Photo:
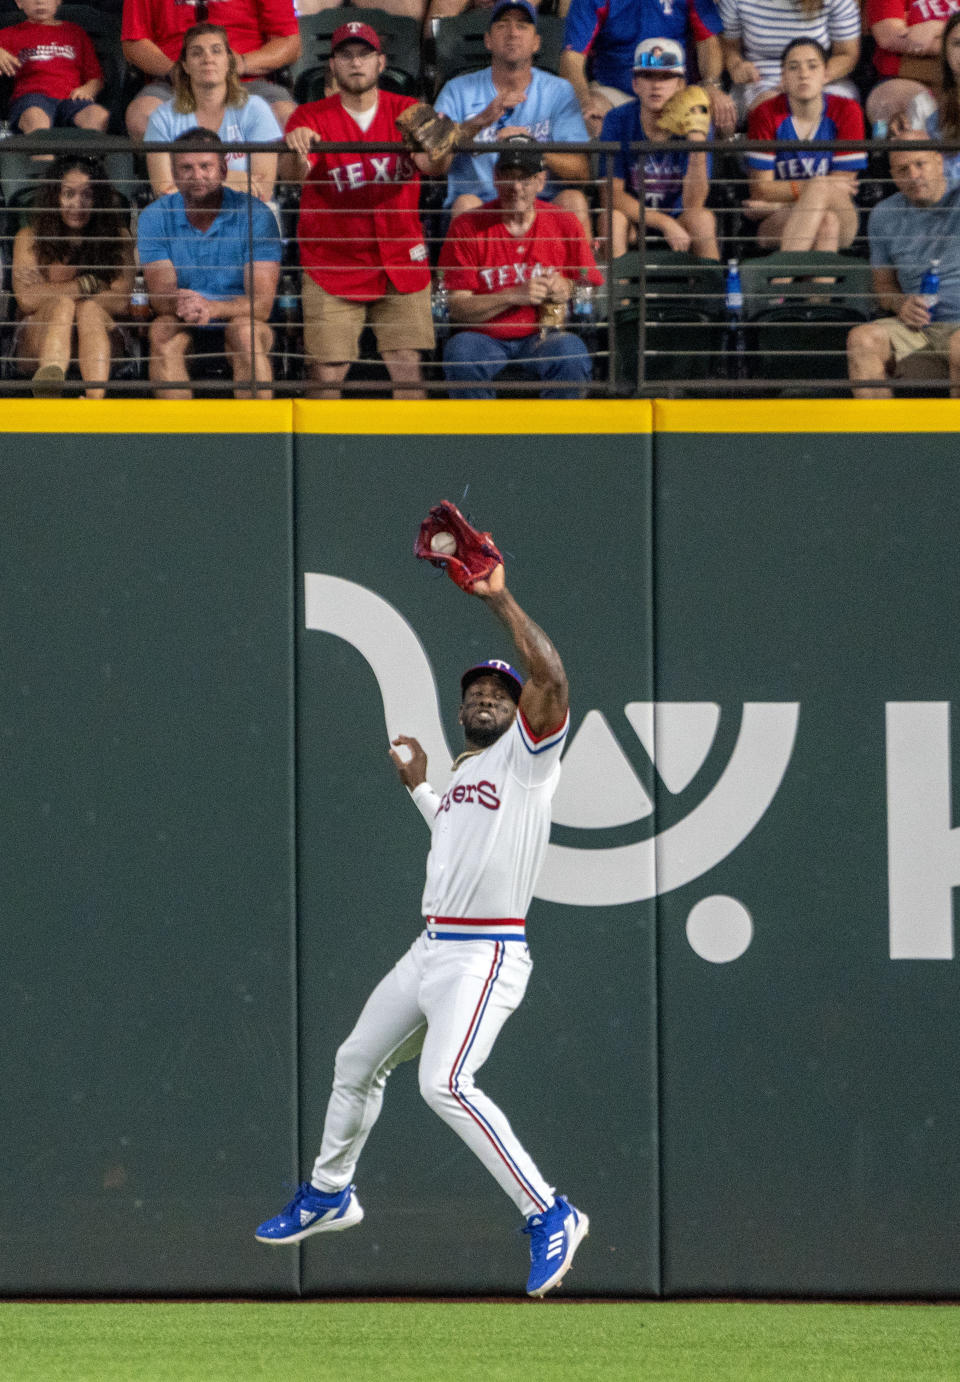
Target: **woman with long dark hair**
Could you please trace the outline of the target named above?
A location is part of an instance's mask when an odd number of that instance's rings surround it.
[[[172,142],[184,131],[198,126],[218,132],[225,145],[238,142],[267,142],[281,139],[282,132],[266,100],[247,92],[239,79],[236,54],[231,50],[225,28],[205,21],[190,28],[184,36],[180,56],[172,71],[174,96],[151,113],[144,142]],[[272,197],[277,170],[277,154],[256,153],[249,156],[250,192],[266,201]],[[147,168],[155,196],[175,192],[169,153],[147,153]],[[227,150],[227,184],[239,191],[247,192],[248,155]]]
[[[34,366],[34,392],[39,395],[57,393],[72,360],[76,358],[83,380],[91,382],[84,395],[89,398],[103,398],[116,342],[116,321],[128,311],[134,276],[134,249],[123,210],[108,180],[103,164],[95,158],[70,155],[56,160],[36,202],[30,224],[21,228],[14,239],[12,286],[21,317],[16,352],[22,374]]]
[[[926,90],[913,99],[906,113],[905,124],[908,129],[925,130],[933,138],[951,141],[960,141],[960,29],[960,12],[952,15],[946,24],[941,38],[940,53],[941,71],[939,100]],[[960,151],[943,154],[944,173],[950,185],[960,182]]]

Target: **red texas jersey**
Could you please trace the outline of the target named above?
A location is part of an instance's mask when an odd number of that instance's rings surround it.
[[[467,290],[480,294],[498,292],[536,277],[558,272],[575,281],[586,267],[590,282],[599,286],[603,281],[584,232],[576,216],[538,200],[535,204],[535,219],[526,236],[513,237],[503,221],[499,200],[455,218],[442,248],[439,263],[445,272],[445,285],[450,291]],[[529,305],[510,308],[490,321],[470,324],[470,330],[505,339],[521,338],[532,334],[538,326],[536,307]]]
[[[399,144],[396,115],[415,102],[409,97],[379,90],[376,115],[365,132],[343,106],[339,94],[298,107],[287,122],[286,131],[301,127],[314,130],[329,142],[397,143],[397,152],[345,153],[314,153],[309,156],[312,167],[302,189],[298,234],[302,265],[326,292],[357,302],[383,297],[390,282],[401,293],[421,291],[430,281],[428,256],[418,212],[420,176],[415,164]]]

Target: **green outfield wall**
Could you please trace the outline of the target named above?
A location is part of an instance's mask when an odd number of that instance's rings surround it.
[[[510,651],[485,609],[411,554],[418,520],[437,499],[450,497],[498,537],[517,598],[556,640],[571,677],[572,727],[551,841],[529,921],[534,978],[481,1076],[549,1177],[591,1215],[593,1228],[564,1290],[579,1295],[957,1296],[960,998],[953,918],[960,840],[954,821],[952,704],[960,699],[960,403],[943,402],[108,403],[7,401],[0,446],[5,515],[0,572],[2,793],[0,1292],[6,1296],[518,1293],[528,1251],[511,1204],[419,1097],[414,1066],[397,1069],[357,1178],[367,1218],[355,1232],[278,1251],[256,1245],[252,1229],[287,1200],[317,1151],[335,1051],[373,985],[416,935],[428,833],[386,756],[391,734],[417,735],[442,786],[457,739],[457,680],[464,665]]]

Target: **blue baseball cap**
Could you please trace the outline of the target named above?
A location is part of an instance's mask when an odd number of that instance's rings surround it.
[[[519,702],[524,683],[523,678],[520,673],[504,660],[490,659],[468,668],[461,677],[461,689],[463,697],[470,684],[481,676],[493,674],[501,676],[515,702]]]
[[[488,25],[488,29],[501,15],[510,10],[519,10],[535,28],[538,22],[537,12],[527,0],[500,0],[494,7]]]

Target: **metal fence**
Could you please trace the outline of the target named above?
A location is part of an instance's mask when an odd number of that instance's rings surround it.
[[[849,394],[845,343],[850,328],[876,315],[865,230],[870,208],[893,191],[885,158],[889,149],[926,147],[923,143],[829,142],[777,145],[739,139],[692,144],[674,141],[631,147],[631,153],[708,152],[712,162],[708,207],[714,217],[718,260],[669,250],[661,234],[639,233],[635,246],[615,258],[602,211],[613,204],[613,144],[542,146],[588,154],[593,175],[583,187],[590,209],[590,240],[603,280],[592,293],[576,295],[559,327],[579,335],[589,350],[592,373],[585,392],[597,396]],[[82,394],[96,383],[112,395],[154,396],[160,386],[151,376],[151,320],[155,315],[136,256],[138,217],[153,198],[142,145],[123,138],[60,131],[0,141],[0,394]],[[113,297],[110,377],[93,381],[78,374],[76,330],[66,377],[56,389],[35,387],[35,311],[12,266],[37,223],[51,178],[52,155],[99,156],[107,173],[101,210],[124,247],[125,273]],[[757,222],[743,210],[749,189],[748,150],[861,151],[868,158],[853,200],[857,215],[856,234],[843,249],[780,252],[757,240]],[[317,390],[303,342],[301,242],[298,236],[299,183],[291,180],[282,156],[270,205],[280,241],[280,274],[269,318],[271,341],[265,369],[254,361],[246,378],[232,372],[221,341],[198,332],[191,358],[191,390],[198,394],[238,393],[300,395]],[[422,359],[423,387],[429,396],[445,396],[451,388],[443,373],[443,347],[458,323],[449,321],[448,296],[437,261],[450,222],[444,206],[445,179],[422,179],[420,209],[432,274],[436,348]],[[341,392],[376,396],[393,389],[367,331]],[[942,391],[947,387],[945,364],[940,374],[872,381],[899,392]],[[544,385],[513,366],[496,384],[499,393],[538,394]],[[84,262],[72,262],[74,276],[97,274],[100,292],[107,282],[89,244]],[[385,153],[397,145],[325,144],[326,153]],[[283,153],[278,145],[236,144],[231,153]],[[258,253],[251,219],[247,248],[250,271]],[[639,201],[643,202],[645,162],[638,159]],[[329,237],[339,239],[336,215],[330,214]],[[251,335],[255,326],[252,296],[248,313]],[[171,145],[150,145],[150,152],[169,152]],[[472,151],[490,154],[490,145],[477,144]],[[249,170],[244,185],[253,191]]]

